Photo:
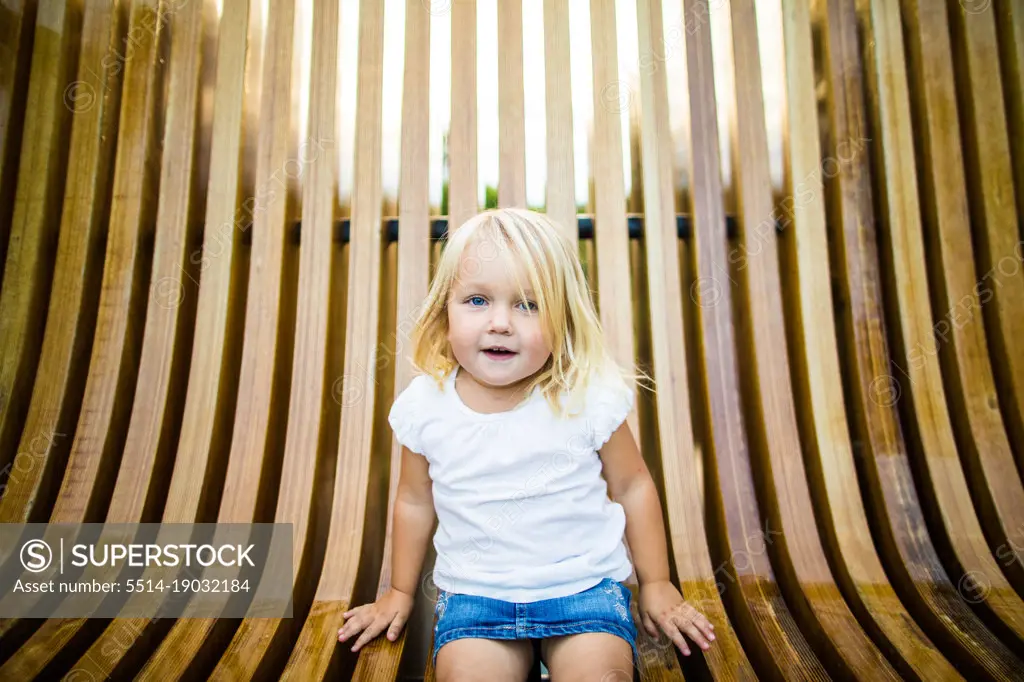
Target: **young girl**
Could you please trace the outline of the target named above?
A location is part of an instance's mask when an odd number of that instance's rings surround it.
[[[395,640],[411,613],[430,534],[436,517],[434,582],[438,589],[433,654],[437,680],[476,678],[523,680],[538,652],[554,679],[632,680],[637,659],[636,630],[630,610],[631,592],[623,582],[635,571],[639,582],[638,613],[652,638],[664,631],[686,656],[690,652],[683,634],[707,650],[715,629],[670,583],[664,524],[657,490],[625,420],[634,405],[633,376],[623,372],[609,354],[575,247],[545,215],[515,208],[482,212],[450,235],[412,336],[414,365],[420,372],[394,402],[388,420],[402,448],[401,477],[394,509],[392,587],[380,600],[348,610],[337,638],[342,642],[361,632],[351,651],[356,651],[388,627],[388,640]]]

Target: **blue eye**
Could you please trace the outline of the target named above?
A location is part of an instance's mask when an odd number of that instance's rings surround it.
[[[534,312],[538,310],[537,306],[534,302],[530,301],[523,301],[519,303],[522,305],[527,306],[527,312]]]
[[[471,304],[469,305],[474,305],[472,301],[479,301],[484,302],[484,298],[480,296],[473,296],[466,300]]]

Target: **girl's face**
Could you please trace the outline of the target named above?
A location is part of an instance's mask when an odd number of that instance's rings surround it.
[[[448,306],[448,338],[457,362],[481,384],[492,387],[507,387],[530,377],[541,370],[551,353],[543,337],[541,319],[533,293],[525,284],[526,300],[520,297],[511,268],[515,266],[512,259],[499,254],[495,245],[486,238],[478,238],[467,244],[460,261],[458,275],[454,283]],[[521,282],[528,282],[525,272],[520,270]]]

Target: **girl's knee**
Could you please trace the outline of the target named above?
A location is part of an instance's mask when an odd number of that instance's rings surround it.
[[[503,640],[466,637],[450,641],[441,646],[437,653],[435,675],[437,682],[447,682],[451,680],[506,680],[520,682],[526,678],[533,663],[533,650],[529,640]]]
[[[616,635],[604,632],[589,632],[549,638],[542,643],[543,656],[552,679],[572,681],[579,680],[595,680],[601,682],[632,682],[634,674],[633,649],[626,640]]]

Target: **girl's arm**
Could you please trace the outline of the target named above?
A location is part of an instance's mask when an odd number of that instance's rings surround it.
[[[612,499],[623,507],[626,518],[625,533],[640,586],[638,609],[644,627],[651,636],[658,638],[658,626],[674,641],[685,656],[691,654],[683,633],[706,651],[714,639],[713,627],[705,617],[683,598],[676,587],[670,582],[666,534],[657,489],[626,422],[622,422],[600,450],[604,474]],[[693,532],[704,532],[702,526]]]
[[[392,569],[392,588],[398,590],[415,598],[424,560],[436,518],[432,494],[432,485],[428,473],[428,464],[426,458],[402,445],[402,460],[400,477],[393,514]]]
[[[358,606],[342,614],[346,621],[338,633],[338,640],[343,642],[357,633],[362,633],[351,650],[357,651],[389,626],[387,639],[395,641],[411,613],[416,596],[419,578],[435,518],[431,486],[426,459],[403,446],[400,479],[393,511],[392,540],[392,588],[374,603]]]
[[[670,579],[667,551],[666,533],[659,496],[653,479],[636,445],[627,423],[623,421],[600,450],[604,476],[607,482],[610,497],[624,508],[626,519],[625,533],[636,573],[641,587],[647,583],[666,581]]]

